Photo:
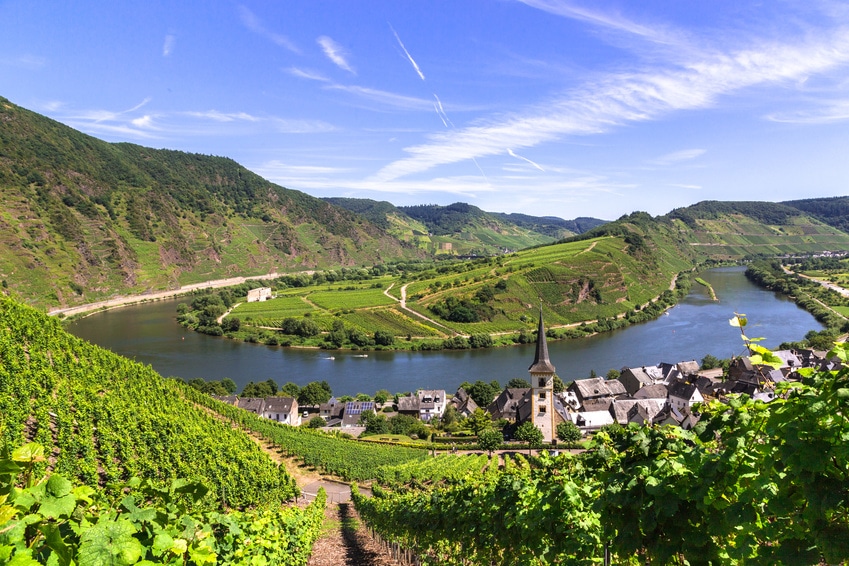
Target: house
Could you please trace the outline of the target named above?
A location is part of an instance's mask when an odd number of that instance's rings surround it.
[[[291,397],[268,397],[265,401],[261,416],[268,419],[285,424],[296,426],[301,425],[301,419],[298,413],[298,403],[296,399]]]
[[[264,301],[272,298],[272,289],[268,287],[262,287],[255,289],[249,290],[247,294],[247,303],[254,302]]]
[[[255,398],[247,397],[245,398],[237,398],[237,402],[236,406],[251,412],[261,417],[265,404],[265,398]]]
[[[704,402],[704,398],[696,385],[678,381],[669,386],[668,391],[668,398],[669,404],[677,410],[683,415],[687,415],[691,413],[692,404]]]
[[[371,401],[363,402],[350,401],[345,404],[342,416],[341,429],[357,427],[361,416],[363,412],[368,410],[375,411],[375,403]]]
[[[662,368],[658,366],[644,366],[635,368],[623,368],[618,379],[624,387],[625,391],[632,396],[641,388],[664,380]]]
[[[530,388],[505,388],[485,410],[491,415],[493,420],[505,419],[511,422],[519,422],[519,410],[522,405],[530,403],[530,399],[528,395],[531,390]]]
[[[622,383],[618,380],[606,380],[600,377],[576,380],[567,389],[574,394],[582,407],[589,401],[605,398],[616,398],[614,397],[625,395],[626,389]]]
[[[645,415],[649,422],[667,405],[667,399],[617,399],[612,403],[610,413],[615,422],[623,426],[627,425],[632,417],[637,414]],[[643,406],[641,412],[631,413],[632,408],[637,405]]]
[[[584,432],[593,431],[597,430],[607,425],[613,424],[615,421],[609,411],[583,411],[581,412],[573,413],[569,415],[569,419]]]
[[[666,399],[668,396],[668,386],[659,383],[646,386],[639,389],[633,396],[634,399]]]
[[[326,403],[320,404],[319,409],[319,414],[325,421],[327,426],[336,426],[341,425],[343,413],[345,407],[345,403],[341,403],[334,397],[333,397]]]
[[[441,417],[444,412],[446,405],[446,395],[444,390],[420,390],[415,394],[418,401],[419,409],[418,417],[425,422],[429,422],[435,417]]]
[[[450,402],[454,406],[457,413],[465,417],[470,416],[478,407],[477,403],[470,397],[463,387],[460,387]]]

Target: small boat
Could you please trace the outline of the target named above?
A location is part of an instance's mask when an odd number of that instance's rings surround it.
[[[323,359],[330,360],[335,360],[335,357],[333,356],[328,356],[330,357],[326,357]]]
[[[369,356],[366,354],[357,354],[352,356],[352,357],[361,358],[366,358]]]

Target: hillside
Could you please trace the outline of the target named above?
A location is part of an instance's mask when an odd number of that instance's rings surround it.
[[[783,205],[797,209],[827,224],[845,232],[849,232],[849,197],[816,198],[781,202],[782,206]]]
[[[210,490],[212,500],[224,499],[229,506],[247,506],[290,499],[297,493],[293,478],[277,467],[246,435],[233,429],[185,397],[195,393],[181,382],[163,379],[150,368],[114,354],[68,334],[56,320],[0,294],[0,442],[0,454],[29,442],[39,442],[49,456],[37,469],[37,473],[54,472],[89,486],[102,486],[138,477],[164,484],[178,478],[202,481]]]
[[[230,159],[100,141],[0,98],[0,277],[6,285],[34,304],[56,306],[89,302],[117,293],[138,293],[224,277],[333,266],[373,264],[421,254],[354,213],[305,194],[277,186],[257,176]]]
[[[537,217],[520,214],[491,213],[469,204],[455,203],[447,206],[425,205],[397,207],[386,201],[335,197],[325,200],[361,215],[403,241],[410,242],[432,254],[461,255],[489,255],[512,251],[555,241],[579,233],[603,223],[601,220],[586,218],[567,220],[555,217]]]

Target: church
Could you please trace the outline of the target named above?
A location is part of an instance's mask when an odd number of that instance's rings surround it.
[[[553,386],[555,371],[555,366],[550,362],[543,319],[542,309],[540,309],[538,332],[534,359],[529,368],[531,387],[527,394],[530,398],[530,403],[525,403],[530,409],[529,416],[519,421],[530,420],[542,433],[545,442],[550,442],[556,438],[556,425],[565,421],[565,410],[560,402],[555,397]]]

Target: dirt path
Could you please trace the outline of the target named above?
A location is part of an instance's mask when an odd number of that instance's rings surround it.
[[[178,288],[164,291],[125,296],[72,307],[51,309],[47,314],[54,315],[63,314],[71,316],[89,313],[95,311],[114,308],[144,302],[167,299],[190,293],[196,290],[227,287],[241,284],[249,280],[266,279],[273,279],[279,277],[277,272],[264,275],[245,277],[239,277],[210,281],[182,286]],[[302,272],[309,274],[310,272]]]
[[[381,544],[371,537],[368,531],[360,520],[352,503],[342,503],[335,505],[328,505],[325,516],[324,531],[320,538],[315,542],[308,566],[395,566],[401,563],[392,559]]]

